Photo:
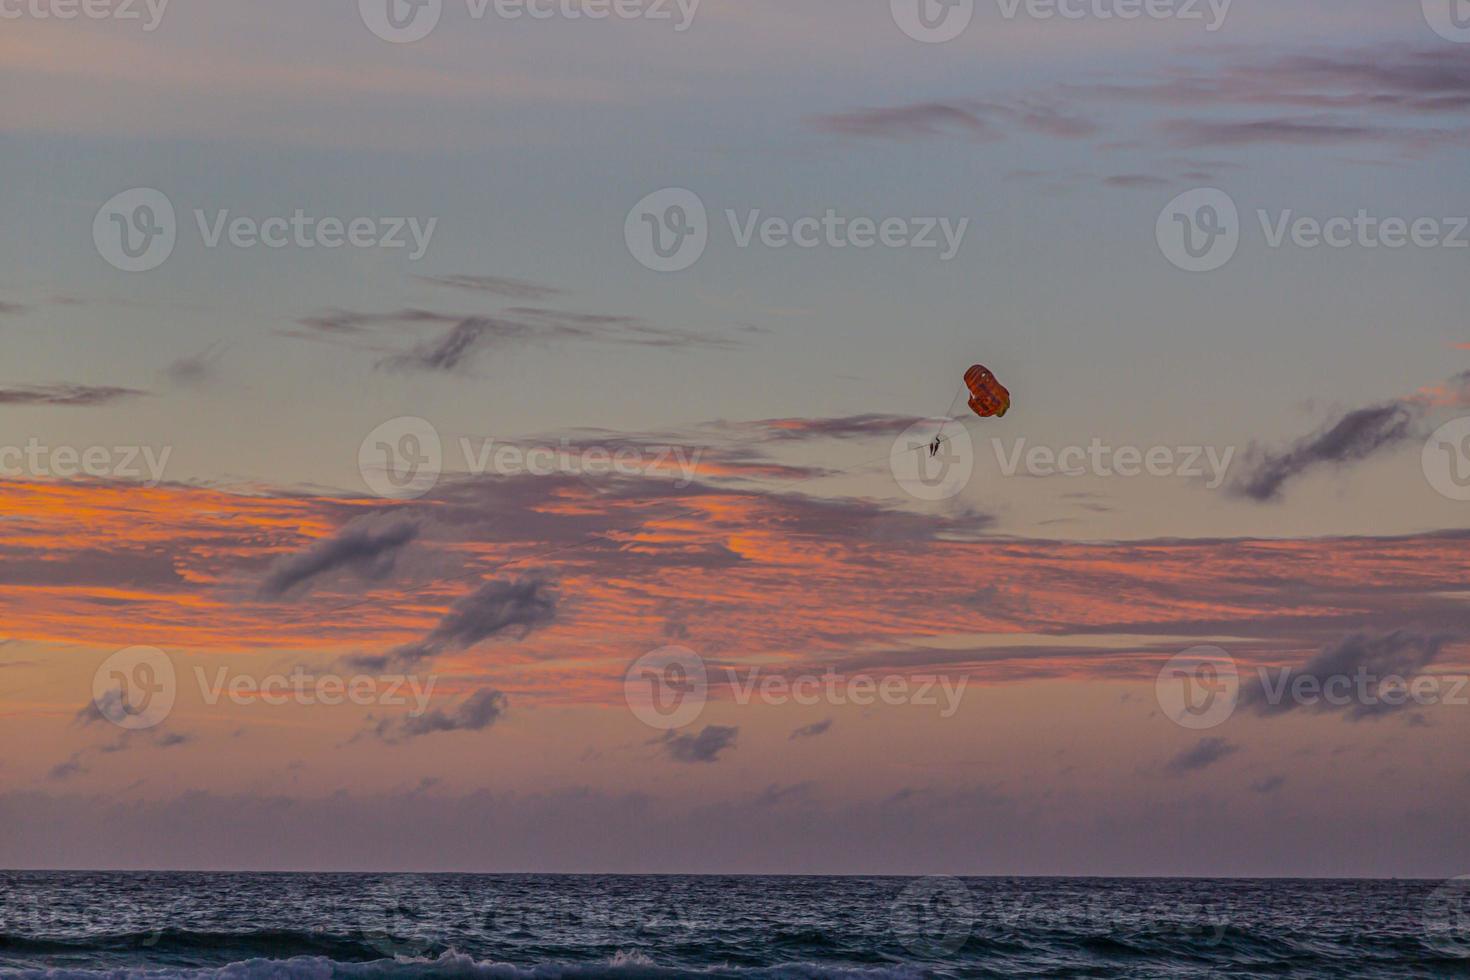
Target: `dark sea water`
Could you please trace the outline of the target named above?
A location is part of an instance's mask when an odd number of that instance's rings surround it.
[[[610,977],[1387,977],[1470,976],[1470,930],[1465,882],[1414,882],[612,876],[68,874],[0,872],[0,976],[97,977]]]

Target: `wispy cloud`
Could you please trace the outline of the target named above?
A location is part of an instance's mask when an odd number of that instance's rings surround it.
[[[108,405],[134,398],[147,396],[148,392],[124,387],[65,384],[0,388],[0,405],[43,405],[67,407],[91,407]]]
[[[1416,406],[1403,402],[1392,402],[1349,412],[1284,450],[1273,451],[1254,448],[1239,462],[1243,468],[1228,486],[1235,495],[1261,502],[1279,499],[1287,483],[1319,467],[1360,462],[1382,451],[1394,448],[1414,438],[1420,413]]]
[[[1238,751],[1238,747],[1219,737],[1203,738],[1194,745],[1171,758],[1166,765],[1165,770],[1176,777],[1203,770],[1212,766]]]
[[[827,733],[833,725],[833,719],[825,719],[825,720],[797,728],[790,735],[788,740],[806,739],[816,737]]]
[[[674,761],[682,763],[716,763],[721,754],[734,747],[739,731],[738,727],[709,725],[697,734],[676,734],[669,731],[659,742]]]
[[[823,418],[786,418],[734,423],[722,423],[720,427],[739,435],[752,435],[775,441],[799,441],[856,437],[892,437],[917,421],[916,417],[874,413]]]
[[[420,715],[378,720],[371,728],[372,734],[392,744],[429,735],[453,732],[482,731],[492,726],[504,716],[508,707],[508,699],[502,692],[491,689],[483,689],[473,693],[449,712],[437,709]]]
[[[173,384],[183,386],[194,386],[210,380],[217,371],[222,354],[222,345],[214,344],[204,350],[194,354],[181,356],[168,364],[164,369],[164,375]]]
[[[809,122],[819,130],[846,136],[900,140],[910,140],[956,135],[983,140],[1001,139],[1012,128],[1063,138],[1083,138],[1094,134],[1097,126],[1088,119],[1068,112],[1058,104],[1034,99],[1003,102],[963,99],[952,101],[920,102],[888,107],[861,109],[813,117]]]
[[[1323,712],[1339,711],[1352,721],[1371,719],[1417,707],[1410,698],[1382,697],[1377,686],[1385,682],[1413,684],[1456,636],[1448,633],[1434,634],[1402,629],[1380,634],[1358,632],[1329,645],[1302,666],[1254,678],[1241,688],[1240,702],[1263,715],[1280,715],[1301,708]],[[1296,685],[1309,680],[1317,691],[1331,692],[1335,686],[1347,685],[1348,697],[1317,697],[1308,702],[1294,696]],[[1358,697],[1360,683],[1370,685],[1367,697]]]
[[[300,319],[300,329],[287,332],[289,336],[349,345],[379,354],[377,366],[386,370],[449,373],[464,370],[486,353],[522,346],[583,342],[671,349],[733,349],[743,342],[735,333],[707,333],[655,326],[633,316],[517,306],[489,315],[462,315],[412,308],[382,314],[335,310]],[[405,330],[446,325],[448,330],[403,348],[400,340]]]
[[[1277,793],[1286,783],[1286,776],[1277,774],[1252,782],[1251,787],[1252,791],[1265,795]]]
[[[520,279],[494,276],[456,274],[439,276],[415,276],[418,281],[431,285],[489,294],[515,300],[530,301],[542,301],[565,294],[566,290]]]
[[[1418,47],[1385,45],[1369,50],[1297,52],[1274,57],[1252,58],[1170,72],[1158,78],[1137,84],[1105,84],[1072,90],[1076,96],[1152,103],[1204,112],[1219,110],[1230,115],[1200,115],[1161,121],[1157,128],[1171,145],[1185,148],[1242,147],[1265,144],[1304,146],[1337,146],[1365,143],[1389,145],[1411,152],[1470,142],[1470,126],[1453,118],[1470,112],[1470,58],[1463,46]],[[1426,120],[1451,119],[1447,124],[1425,124]]]
[[[1271,450],[1253,446],[1243,458],[1227,489],[1237,496],[1261,502],[1279,499],[1286,484],[1303,475],[1326,466],[1342,466],[1360,462],[1424,436],[1421,422],[1432,408],[1465,405],[1470,398],[1470,372],[1463,372],[1438,385],[1422,389],[1411,396],[1345,412],[1285,449]]]
[[[83,753],[79,751],[74,753],[66,760],[52,767],[48,772],[48,778],[54,781],[63,781],[86,772],[83,762]]]
[[[259,586],[258,595],[267,598],[276,598],[307,585],[314,579],[339,570],[350,570],[370,580],[381,579],[390,573],[400,552],[418,537],[420,525],[408,520],[391,520],[385,523],[369,519],[344,528],[334,537],[317,543],[300,553],[284,557],[276,562]]]
[[[467,649],[495,636],[508,632],[523,637],[556,621],[558,596],[553,586],[544,579],[536,576],[523,577],[486,583],[471,593],[455,601],[438,625],[421,641],[396,648],[386,657],[358,656],[353,661],[359,665],[382,667],[389,663],[411,665],[447,652]]]

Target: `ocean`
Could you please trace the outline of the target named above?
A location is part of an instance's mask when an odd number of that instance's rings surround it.
[[[108,977],[331,978],[374,977],[635,978],[1016,977],[1393,977],[1470,976],[1470,921],[1465,882],[1406,881],[809,877],[100,873],[0,872],[0,977]]]

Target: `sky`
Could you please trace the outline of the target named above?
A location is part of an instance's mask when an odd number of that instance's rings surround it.
[[[1379,876],[1446,878],[1470,873],[1470,683],[1470,330],[1467,307],[1470,14],[1463,0],[1163,2],[621,0],[106,3],[10,0],[0,13],[0,820],[0,868]],[[1003,418],[966,408],[965,370],[989,367],[1011,398]]]

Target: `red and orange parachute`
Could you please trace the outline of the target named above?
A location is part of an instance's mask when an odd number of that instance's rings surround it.
[[[981,418],[1004,417],[1011,407],[1011,397],[1008,389],[1001,385],[992,372],[982,365],[975,365],[966,372],[965,382],[971,393],[968,406]]]

